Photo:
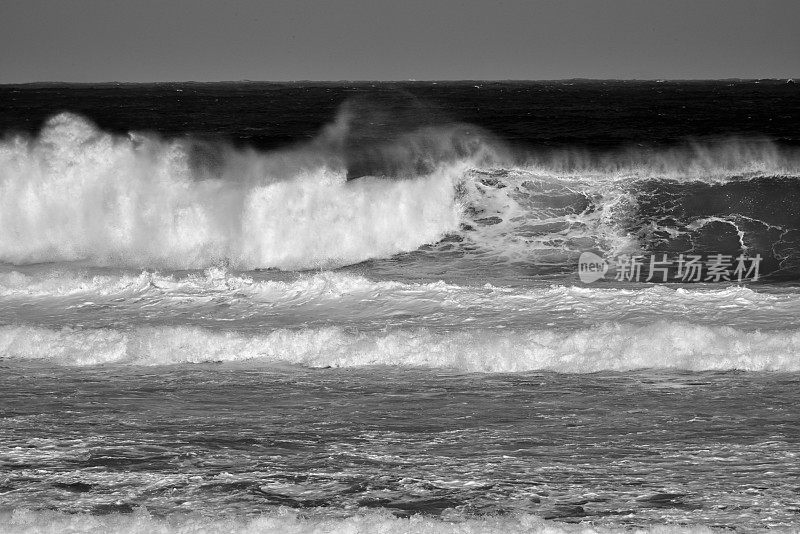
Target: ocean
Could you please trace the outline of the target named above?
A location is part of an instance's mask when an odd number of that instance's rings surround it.
[[[546,82],[361,82],[0,85],[0,532],[425,532],[429,533],[798,531],[800,524],[800,87],[791,80],[635,81],[574,80]]]

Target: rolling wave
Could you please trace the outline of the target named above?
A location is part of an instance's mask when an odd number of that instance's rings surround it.
[[[188,139],[168,140],[136,132],[124,137],[103,132],[81,116],[66,113],[50,118],[37,138],[9,137],[0,146],[0,261],[18,265],[45,262],[80,261],[91,265],[193,269],[223,264],[241,270],[267,268],[287,270],[337,267],[424,249],[468,256],[486,252],[509,261],[568,264],[584,249],[616,254],[652,250],[666,241],[671,252],[696,250],[697,243],[721,253],[737,247],[769,255],[769,270],[797,268],[798,214],[794,200],[799,194],[800,156],[766,141],[738,140],[654,151],[641,149],[602,155],[575,151],[514,153],[489,134],[464,125],[425,126],[393,136],[389,141],[353,148],[358,122],[346,106],[338,119],[307,144],[269,153],[235,149]],[[770,197],[765,192],[777,184],[778,193]]]
[[[611,323],[569,330],[555,328],[525,329],[486,328],[434,329],[424,327],[367,331],[336,326],[298,330],[285,328],[252,334],[187,326],[138,327],[127,329],[100,328],[92,329],[67,327],[56,329],[28,326],[0,326],[0,354],[11,361],[38,360],[53,365],[87,365],[110,364],[159,365],[188,363],[249,361],[264,364],[293,364],[314,367],[394,366],[456,369],[465,372],[503,372],[552,371],[566,373],[589,373],[601,371],[625,371],[643,368],[691,370],[800,371],[800,330],[743,331],[727,326],[705,326],[680,322],[662,322],[644,325]]]

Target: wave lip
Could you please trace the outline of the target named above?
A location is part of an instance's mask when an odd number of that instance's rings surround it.
[[[124,329],[51,329],[27,326],[0,326],[0,354],[11,360],[38,360],[57,365],[92,365],[116,363],[134,365],[165,365],[186,363],[251,361],[257,364],[295,364],[314,367],[351,367],[384,366],[448,368],[469,372],[504,372],[549,371],[568,373],[589,373],[603,371],[623,371],[643,368],[692,370],[800,371],[800,330],[744,331],[725,326],[703,326],[677,322],[661,322],[642,326],[611,323],[575,330],[541,329],[532,330],[482,329],[435,330],[424,327],[363,332],[336,327],[326,327],[300,330],[276,329],[260,335],[183,326]]]

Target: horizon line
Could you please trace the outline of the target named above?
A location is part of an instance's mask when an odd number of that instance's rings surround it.
[[[729,81],[744,82],[777,81],[794,82],[795,77],[770,77],[748,78],[735,77],[717,78],[596,78],[575,77],[571,78],[534,79],[530,78],[482,79],[477,78],[449,79],[347,79],[333,80],[311,79],[283,80],[254,80],[250,79],[230,80],[163,80],[141,81],[119,81],[115,80],[97,81],[69,81],[57,80],[18,82],[0,82],[0,86],[51,85],[145,85],[168,84],[213,84],[258,83],[287,84],[308,83],[336,84],[345,83],[518,83],[533,82],[537,83],[550,82],[654,82],[658,83],[669,82],[720,82]]]

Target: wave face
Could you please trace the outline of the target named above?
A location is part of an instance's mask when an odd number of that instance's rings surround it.
[[[658,150],[629,150],[603,154],[574,150],[540,152],[510,149],[479,128],[467,125],[395,124],[390,134],[371,131],[374,116],[351,104],[313,140],[283,151],[257,152],[186,138],[169,141],[138,132],[123,136],[103,132],[79,115],[61,114],[50,119],[36,138],[8,137],[0,146],[0,261],[19,265],[44,262],[75,261],[97,266],[197,269],[222,264],[238,269],[276,268],[285,270],[338,267],[412,252],[428,259],[463,258],[462,265],[485,260],[540,266],[573,266],[580,251],[595,250],[609,255],[638,252],[761,253],[765,269],[792,277],[798,270],[800,156],[765,141],[739,140]]]

